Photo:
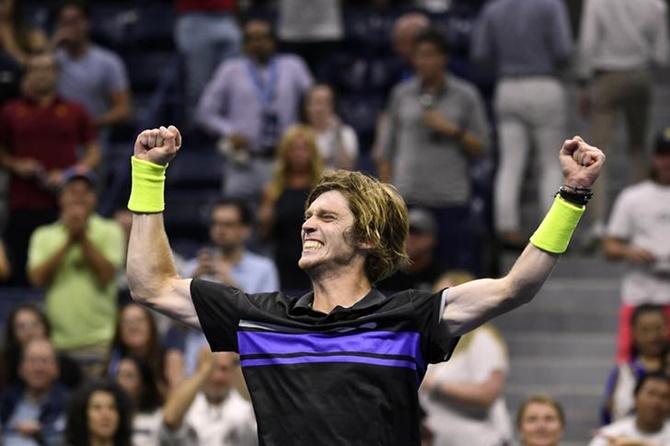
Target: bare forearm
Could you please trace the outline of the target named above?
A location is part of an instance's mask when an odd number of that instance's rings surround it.
[[[510,298],[514,301],[519,301],[519,304],[530,301],[540,289],[551,273],[558,260],[559,256],[555,254],[551,254],[540,249],[529,243],[523,252],[514,264],[508,274],[503,280],[506,281],[510,294]]]
[[[172,430],[176,430],[180,428],[184,418],[205,380],[207,379],[208,374],[208,370],[198,370],[192,377],[185,380],[173,391],[163,407],[163,419],[166,426]]]
[[[77,164],[86,168],[90,170],[95,168],[99,164],[101,155],[99,154],[101,153],[99,145],[96,143],[89,143],[87,146],[85,155]]]
[[[152,297],[160,295],[169,280],[178,278],[178,276],[164,227],[162,214],[133,214],[132,225],[129,243],[127,261],[127,276],[131,292],[134,298],[143,301],[147,301]]]
[[[96,119],[96,124],[99,126],[108,126],[117,124],[122,123],[126,121],[130,118],[131,110],[130,104],[119,104],[102,115]]]
[[[458,383],[441,383],[437,384],[434,390],[438,395],[458,403],[467,405],[476,406],[483,409],[488,409],[496,400],[499,395],[487,386],[481,383],[466,383],[460,382]]]
[[[116,269],[112,263],[104,257],[104,256],[86,235],[84,234],[81,241],[81,245],[83,257],[94,273],[100,286],[103,287],[107,286],[115,277]]]
[[[605,254],[609,260],[622,260],[626,259],[628,244],[622,241],[615,239],[610,238],[606,238],[603,243],[603,246]]]
[[[484,145],[481,139],[475,135],[469,132],[465,132],[462,137],[461,144],[465,152],[469,155],[473,157],[479,157],[483,154],[484,150]]]
[[[70,241],[68,240],[63,247],[58,250],[48,259],[39,265],[33,268],[28,271],[28,276],[32,285],[38,287],[43,287],[49,284],[53,278],[70,246]]]

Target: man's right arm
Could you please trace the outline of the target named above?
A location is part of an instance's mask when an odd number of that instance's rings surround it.
[[[191,279],[181,279],[177,272],[164,227],[161,204],[159,213],[140,209],[147,201],[146,196],[140,197],[139,205],[136,197],[134,204],[129,203],[129,207],[134,212],[127,256],[127,275],[131,294],[134,300],[194,328],[201,328],[191,297],[190,288]],[[168,129],[164,128],[144,131],[139,135],[135,144],[134,155],[137,160],[164,166],[174,157],[181,143],[181,137],[177,129],[172,126]],[[142,194],[142,191],[135,191],[139,184],[133,184],[133,193]]]

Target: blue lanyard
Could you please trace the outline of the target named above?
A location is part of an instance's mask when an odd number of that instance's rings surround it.
[[[270,61],[268,68],[268,77],[267,82],[263,82],[259,71],[256,65],[251,60],[247,61],[247,68],[250,76],[256,88],[256,91],[262,106],[265,110],[270,107],[274,101],[276,87],[278,79],[278,71],[276,61],[274,58]]]

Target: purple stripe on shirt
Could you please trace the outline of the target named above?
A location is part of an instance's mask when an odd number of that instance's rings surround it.
[[[416,364],[412,361],[366,357],[340,355],[342,356],[311,356],[284,358],[271,358],[245,359],[241,360],[241,366],[244,367],[297,364],[314,363],[355,363],[382,366],[408,368],[414,370],[418,369]]]

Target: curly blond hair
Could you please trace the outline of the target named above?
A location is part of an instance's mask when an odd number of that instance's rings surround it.
[[[397,270],[403,263],[408,261],[405,245],[409,230],[408,211],[404,200],[393,186],[358,172],[338,170],[324,175],[308,197],[305,207],[307,209],[315,199],[327,191],[338,191],[344,195],[354,218],[354,223],[350,233],[352,244],[357,245],[366,243],[371,245],[364,265],[366,277],[373,284],[387,277]]]

